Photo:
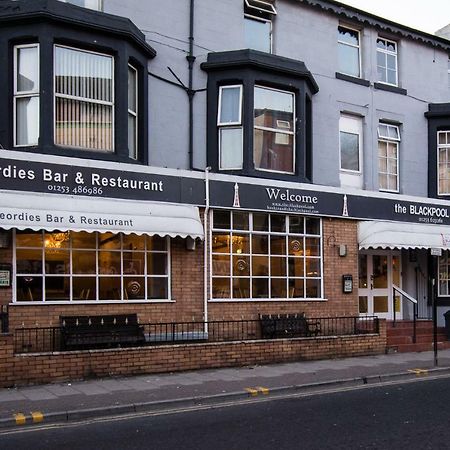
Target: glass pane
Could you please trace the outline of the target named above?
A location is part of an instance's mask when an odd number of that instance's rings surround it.
[[[272,215],[270,216],[271,228],[271,232],[283,232],[283,234],[286,230],[286,217],[282,215]]]
[[[271,257],[270,260],[271,272],[271,276],[286,276],[286,258],[276,257]]]
[[[158,251],[167,251],[167,238],[158,236],[154,235],[156,236],[151,236],[147,237],[147,250]],[[124,240],[124,249],[126,248],[125,246],[125,242],[129,242]]]
[[[339,26],[338,29],[338,39],[340,42],[344,42],[352,45],[357,46],[359,45],[359,34],[356,30],[352,30],[344,27]]]
[[[228,278],[213,278],[212,281],[212,298],[229,298],[231,297],[230,286],[230,279]]]
[[[137,128],[137,117],[132,114],[128,114],[128,145],[129,157],[133,159],[137,159],[137,136],[136,132]]]
[[[213,214],[213,228],[224,229],[230,229],[231,227],[230,211],[225,211],[215,210]]]
[[[373,255],[373,288],[387,288],[388,280],[387,256]]]
[[[379,171],[385,173],[387,173],[387,159],[385,158],[379,158]]]
[[[362,314],[367,314],[368,312],[368,297],[366,296],[360,296],[359,299],[359,313]]]
[[[98,254],[98,258],[99,274],[121,274],[121,253],[119,252],[100,251]]]
[[[273,128],[278,128],[276,124],[276,119],[288,120],[292,126],[294,108],[293,103],[294,95],[291,93],[274,90],[255,86],[254,91],[254,102],[255,118],[259,117],[262,114],[266,114],[267,122],[263,122]],[[294,129],[291,125],[290,130]]]
[[[287,279],[285,278],[271,278],[271,298],[279,298],[286,299],[287,297]]]
[[[305,237],[306,253],[305,251],[306,256],[320,256],[320,239],[318,238],[313,238],[307,237],[306,239]]]
[[[252,298],[269,298],[269,279],[267,278],[258,278],[252,280]]]
[[[220,163],[220,169],[241,169],[243,162],[243,148],[242,127],[237,128],[220,128],[219,131]]]
[[[359,274],[359,288],[367,288],[368,284],[367,283],[367,255],[359,255],[359,264],[358,268]]]
[[[97,150],[111,151],[113,148],[113,110],[111,105],[94,103],[74,99],[57,97],[56,99],[55,118],[55,143],[59,145],[86,148]]]
[[[244,254],[242,253],[249,254],[250,252],[250,236],[247,234],[240,234],[234,233],[232,237],[232,253],[237,254]]]
[[[286,253],[286,240],[285,236],[271,236],[270,239],[271,246],[270,247],[270,253],[273,255],[285,255]]]
[[[288,250],[290,255],[299,256],[303,256],[304,254],[304,247],[303,238],[301,237],[290,237],[289,235],[288,240]]]
[[[306,282],[306,298],[320,298],[321,296],[321,291],[320,280],[312,279],[307,279]]]
[[[16,230],[16,247],[30,247],[41,248],[43,240],[42,234],[41,232],[27,231]]]
[[[395,311],[398,313],[402,312],[401,311],[401,300],[400,296],[397,296],[396,294],[395,301]]]
[[[222,87],[220,91],[221,95],[220,100],[220,109],[219,122],[220,124],[239,123],[241,122],[240,117],[241,112],[240,109],[241,86],[236,86],[234,87]]]
[[[77,301],[88,300],[96,300],[96,277],[73,277],[72,281],[73,287],[73,300]]]
[[[137,74],[136,70],[130,67],[128,67],[128,109],[133,112],[137,112]]]
[[[322,261],[318,258],[306,258],[306,276],[309,277],[320,277],[321,275],[321,266],[320,261]]]
[[[39,125],[40,121],[39,117],[39,97],[16,98],[16,145],[37,145],[39,137]]]
[[[250,274],[250,257],[248,256],[233,256],[232,260],[233,268],[233,276],[249,276]]]
[[[30,277],[28,276],[24,277],[18,276],[20,277],[16,277],[17,287],[17,301],[37,301],[41,302],[43,299],[43,280],[41,276],[36,276]]]
[[[249,213],[233,212],[233,229],[238,230],[249,230]]]
[[[231,238],[229,234],[227,234],[213,233],[212,240],[212,252],[221,253],[231,253],[230,242],[231,242]]]
[[[289,216],[289,232],[292,233],[303,234],[304,232],[304,221],[303,217],[299,216]]]
[[[244,20],[244,36],[246,49],[247,48],[253,49],[269,53],[271,52],[271,24],[270,22],[255,20],[245,17]]]
[[[123,296],[124,300],[145,300],[145,277],[126,277],[123,281],[124,286],[123,287]],[[165,280],[165,278],[162,279]]]
[[[277,133],[268,130],[254,129],[254,160],[255,168],[273,171],[292,173],[294,172],[294,166],[293,147],[294,135],[286,135],[289,142],[283,142],[281,145],[276,142]]]
[[[121,281],[120,277],[99,277],[99,300],[122,300],[121,293]]]
[[[393,282],[396,286],[400,286],[400,257],[397,255],[393,255],[392,258]]]
[[[253,256],[252,259],[252,275],[255,276],[268,276],[269,274],[269,258],[264,256]]]
[[[341,169],[347,170],[358,171],[360,170],[359,159],[359,136],[360,135],[341,131],[340,134],[341,165]]]
[[[116,249],[120,249],[121,247],[121,241],[120,236],[119,234],[107,233],[99,233],[99,249],[108,250]]]
[[[224,255],[212,255],[212,274],[216,276],[218,275],[225,276],[229,276],[230,274],[230,258],[228,255],[222,256]]]
[[[45,249],[45,274],[70,274],[70,254],[68,250],[50,249]]]
[[[254,213],[253,216],[253,230],[256,231],[269,231],[269,216],[268,214],[264,214]]]
[[[306,229],[306,234],[316,235],[320,235],[320,219],[312,218],[307,218],[305,219]]]
[[[386,43],[386,47],[388,51],[392,52],[396,52],[396,43],[388,41]]]
[[[39,86],[39,63],[38,46],[33,47],[29,47],[17,48],[17,92],[38,92]]]
[[[145,237],[143,236],[139,236],[135,234],[131,234],[127,235],[123,235],[123,249],[126,250],[144,250],[145,248]]]
[[[387,69],[387,81],[388,83],[396,85],[397,83],[397,72],[394,70]]]
[[[389,177],[385,174],[379,174],[379,189],[389,189],[388,178]]]
[[[38,249],[26,250],[16,249],[16,265],[18,274],[42,274],[43,265],[42,262],[42,250]]]
[[[96,247],[96,233],[80,232],[69,232],[72,239],[72,248],[95,249]]]
[[[163,253],[147,253],[147,274],[154,275],[164,275],[168,273],[167,260],[167,254]],[[139,254],[134,254],[131,260],[128,261],[128,267],[132,262],[135,269],[136,274],[143,274],[143,257]],[[125,255],[124,257],[124,271],[125,269]],[[142,267],[140,268],[140,264]]]
[[[250,279],[248,278],[237,278],[233,279],[233,298],[250,298]]]
[[[268,236],[264,235],[252,235],[252,253],[255,254],[268,254]]]
[[[67,232],[57,232],[53,233],[44,233],[44,243],[46,248],[58,249],[61,248],[69,248],[70,244],[70,234]]]
[[[305,297],[304,284],[304,280],[300,279],[289,279],[289,298],[303,298]]]
[[[373,300],[374,306],[374,313],[387,313],[388,311],[388,297],[386,296],[374,296]]]
[[[48,301],[66,301],[70,300],[70,277],[61,277],[63,276],[51,277],[47,276],[45,279],[45,299]]]
[[[144,252],[123,252],[123,274],[130,275],[144,275],[145,267]],[[153,254],[158,256],[156,265],[166,265],[166,254]],[[151,269],[155,270],[155,258],[151,258],[153,265]],[[161,274],[165,274],[164,267],[159,266],[157,269],[162,270]],[[163,257],[162,262],[158,259]]]
[[[304,275],[304,265],[305,261],[304,258],[294,258],[290,257],[288,261],[289,271],[288,275],[290,276],[288,277],[303,277]]]
[[[159,278],[147,278],[147,299],[169,299],[168,283],[168,279],[164,277]]]
[[[395,175],[389,175],[388,178],[388,188],[391,190],[395,191],[398,189],[397,182],[397,176]]]
[[[377,48],[384,49],[386,49],[386,44],[384,40],[382,39],[377,39]]]
[[[387,143],[383,141],[379,141],[378,144],[378,151],[379,157],[384,158],[388,157],[387,156]]]
[[[353,47],[343,44],[338,44],[338,53],[339,71],[348,75],[356,77],[360,77],[359,60],[359,48]]]
[[[446,133],[442,132],[438,132],[438,143],[441,144],[446,144],[447,140],[446,142]]]

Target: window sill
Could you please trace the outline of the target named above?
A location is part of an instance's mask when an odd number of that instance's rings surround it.
[[[407,95],[407,90],[399,87],[377,82],[375,82],[374,85],[375,89],[396,93],[403,95]]]
[[[163,300],[103,300],[95,301],[97,300],[83,301],[78,300],[68,301],[32,301],[14,301],[9,303],[10,305],[15,306],[41,306],[68,305],[94,305],[117,304],[121,304],[125,305],[133,303],[133,304],[140,303],[138,304],[169,303],[175,303],[175,300],[161,299]]]
[[[279,303],[283,303],[290,302],[288,303],[299,302],[326,302],[329,300],[325,298],[319,298],[297,299],[254,299],[244,298],[242,299],[209,299],[208,302],[211,303],[237,303],[262,302]]]
[[[345,81],[350,82],[361,85],[362,86],[368,87],[370,86],[370,82],[371,81],[360,78],[348,75],[338,72],[335,73],[336,78]]]

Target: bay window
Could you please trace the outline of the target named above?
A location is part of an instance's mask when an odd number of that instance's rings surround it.
[[[317,299],[322,297],[322,239],[321,222],[320,218],[276,214],[221,211],[215,210],[213,214],[211,242],[211,299],[260,300],[300,300]]]
[[[15,248],[15,273],[16,285],[15,302],[73,302],[166,300],[170,298],[169,285],[169,274],[170,260],[169,247],[167,238],[107,233],[24,231],[16,231]]]
[[[138,89],[137,70],[132,66],[128,64],[128,145],[129,157],[132,159],[138,159],[138,150],[137,146],[138,142],[138,112],[137,108],[138,104]]]
[[[14,146],[37,146],[39,138],[39,44],[31,44],[29,45],[18,45],[14,47]]]

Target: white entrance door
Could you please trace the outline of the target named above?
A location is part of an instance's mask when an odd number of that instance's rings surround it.
[[[361,315],[375,315],[381,318],[389,319],[393,319],[393,283],[401,288],[401,260],[399,252],[389,251],[375,251],[371,252],[361,252],[359,255],[359,311]],[[402,316],[401,302],[396,294],[396,318],[401,320]]]

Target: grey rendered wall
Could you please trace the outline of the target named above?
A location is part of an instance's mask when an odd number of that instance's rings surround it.
[[[274,54],[304,61],[319,85],[321,91],[313,97],[313,181],[317,184],[339,186],[339,118],[341,111],[362,116],[364,125],[364,187],[369,190],[378,190],[376,126],[381,119],[398,122],[401,127],[402,138],[400,150],[400,192],[404,194],[427,196],[427,122],[424,116],[430,102],[445,102],[450,100],[447,78],[447,52],[397,36],[382,35],[398,41],[399,85],[408,91],[406,95],[374,89],[373,83],[376,79],[376,39],[379,32],[369,26],[362,28],[362,76],[371,82],[370,88],[335,78],[337,63],[337,29],[339,18],[293,0],[277,0],[278,14],[273,25]],[[186,56],[188,48],[189,22],[189,0],[167,0],[163,2],[135,0],[106,0],[104,11],[128,17],[146,34],[149,43],[157,50],[158,54],[148,67],[152,73],[176,82],[167,67],[168,65],[187,86],[188,76]],[[180,88],[149,77],[149,159],[151,165],[178,168],[188,168],[188,101],[186,93]],[[239,49],[244,47],[243,24],[243,0],[195,0],[195,54],[194,89],[205,89],[206,77],[200,66],[209,52]],[[196,93],[194,100],[194,167],[204,168],[206,157],[206,92]],[[349,26],[359,26],[348,22]]]

